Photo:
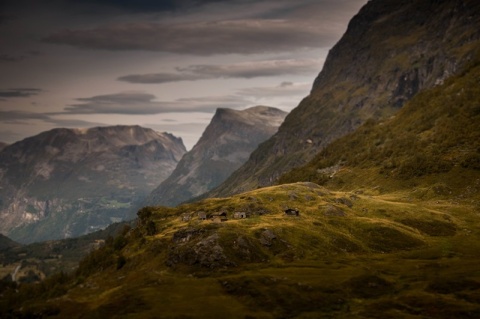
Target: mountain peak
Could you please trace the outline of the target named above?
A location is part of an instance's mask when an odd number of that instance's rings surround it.
[[[147,205],[160,205],[173,206],[202,194],[218,185],[223,181],[236,169],[247,160],[251,152],[262,142],[274,134],[285,117],[287,113],[275,108],[263,106],[258,106],[242,110],[236,110],[225,108],[218,109],[196,145],[181,160],[171,176],[159,185],[152,193],[147,201]]]

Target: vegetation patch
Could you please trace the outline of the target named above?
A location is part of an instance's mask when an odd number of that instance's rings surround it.
[[[403,250],[410,250],[421,246],[425,243],[423,241],[394,228],[381,225],[370,225],[362,229],[358,235],[358,236],[363,239],[368,247],[375,251],[382,252],[391,252]]]
[[[362,275],[357,277],[352,278],[344,284],[344,285],[351,295],[356,298],[377,298],[381,296],[394,293],[394,285],[390,282],[378,276],[374,275]]]
[[[452,223],[443,221],[435,220],[423,220],[410,218],[408,219],[404,219],[400,220],[400,223],[416,229],[430,236],[454,236],[456,233],[456,226]]]

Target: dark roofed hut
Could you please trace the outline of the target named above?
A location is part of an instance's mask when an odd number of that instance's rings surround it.
[[[212,221],[217,222],[224,222],[228,220],[226,212],[221,212],[219,213],[215,213],[211,215],[211,217]]]
[[[287,216],[299,216],[299,210],[295,209],[294,209],[289,208],[284,211]]]

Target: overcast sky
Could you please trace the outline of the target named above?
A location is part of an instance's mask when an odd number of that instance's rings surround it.
[[[75,128],[122,124],[135,124],[171,133],[182,138],[188,150],[195,144],[218,107],[241,109],[257,105],[267,105],[290,111],[308,94],[329,50],[345,32],[349,21],[368,0],[107,0],[1,0],[0,6],[0,141],[11,143],[56,127]]]

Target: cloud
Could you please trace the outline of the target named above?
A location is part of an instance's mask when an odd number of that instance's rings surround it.
[[[136,74],[123,76],[118,78],[117,80],[131,83],[148,84],[155,84],[176,82],[185,81],[193,81],[197,80],[206,79],[207,77],[201,75],[184,73],[153,73],[149,74]]]
[[[183,98],[172,101],[157,101],[154,95],[142,92],[123,92],[121,93],[94,96],[87,98],[77,98],[80,103],[67,106],[63,114],[138,114],[153,114],[182,112],[204,112],[209,113],[214,112],[218,107],[237,108],[243,107],[250,102],[239,96],[220,96],[192,98]]]
[[[223,65],[192,65],[185,68],[176,68],[178,73],[162,73],[140,74],[128,75],[117,78],[118,80],[133,83],[151,84],[153,83],[158,84],[163,83],[185,81],[191,81],[207,79],[224,78],[243,78],[248,79],[258,77],[271,76],[292,75],[313,73],[317,73],[321,66],[321,61],[317,59],[286,59],[284,60],[277,60],[255,61],[231,64]]]
[[[306,48],[317,48],[328,47],[337,39],[337,35],[332,33],[327,29],[320,27],[313,20],[305,21],[277,19],[246,19],[240,20],[207,21],[178,24],[144,23],[136,23],[109,25],[90,29],[64,30],[50,35],[42,40],[49,43],[64,44],[81,48],[107,50],[142,50],[206,56],[218,54],[251,54],[296,51]]]
[[[45,122],[51,123],[55,125],[55,126],[66,127],[74,128],[77,127],[81,128],[84,127],[103,126],[107,125],[105,123],[88,121],[75,119],[60,119],[52,117],[47,118],[49,119],[45,119]]]
[[[31,88],[11,88],[13,89],[8,89],[0,90],[0,99],[3,98],[7,98],[5,99],[12,98],[20,98],[29,97],[40,94],[42,91],[41,89]]]
[[[31,112],[17,111],[0,111],[0,121],[5,122],[16,122],[24,120],[37,119],[45,120],[50,118],[48,116],[44,114]]]
[[[311,88],[311,83],[301,83],[283,82],[279,85],[274,87],[264,87],[246,88],[238,90],[237,94],[241,96],[245,96],[252,97],[256,99],[259,99],[275,97],[298,96],[307,96]]]
[[[0,54],[0,62],[19,62],[25,59],[26,57],[23,55],[16,55],[4,54]]]
[[[70,127],[78,127],[95,126],[104,125],[104,123],[94,122],[75,119],[61,119],[53,117],[52,116],[53,113],[40,113],[20,111],[0,111],[0,121],[5,123],[14,124],[29,124],[29,121],[34,120],[41,120],[44,122],[53,124],[57,126]],[[58,113],[54,114],[58,116]]]

